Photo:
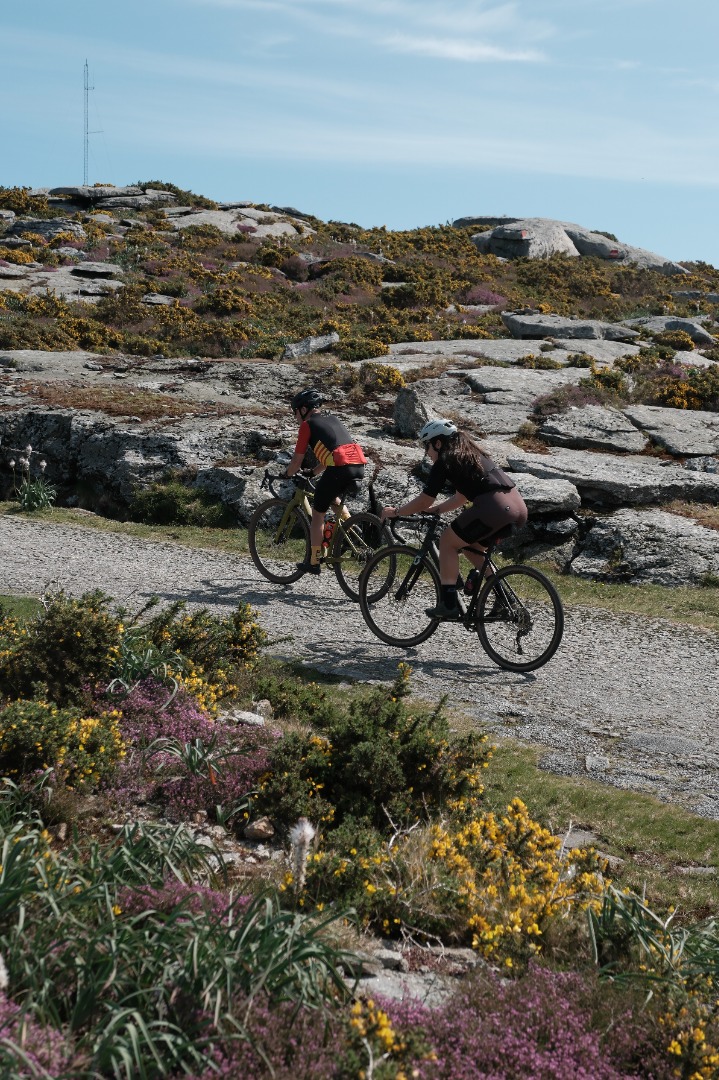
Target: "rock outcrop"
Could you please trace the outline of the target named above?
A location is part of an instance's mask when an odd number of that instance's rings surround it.
[[[668,275],[687,274],[687,270],[678,263],[643,249],[623,243],[607,236],[575,224],[543,218],[530,218],[518,219],[504,218],[490,230],[472,235],[472,240],[478,250],[506,258],[547,258],[552,255],[561,254],[570,257],[590,256],[659,271]],[[493,224],[498,219],[476,218],[459,218],[453,224],[458,227],[475,224]]]

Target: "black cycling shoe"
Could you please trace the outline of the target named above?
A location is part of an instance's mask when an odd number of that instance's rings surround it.
[[[321,564],[314,564],[298,563],[297,565],[298,569],[304,569],[306,573],[314,575],[319,575],[321,572]]]
[[[459,606],[449,607],[441,601],[435,607],[431,608],[425,609],[425,614],[431,618],[447,621],[454,621],[460,618],[461,612]]]

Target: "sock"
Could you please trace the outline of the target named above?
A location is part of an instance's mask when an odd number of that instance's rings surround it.
[[[345,521],[348,520],[351,515],[345,504],[341,508],[340,514],[341,520]]]
[[[457,584],[449,585],[441,584],[441,600],[448,608],[453,609],[458,607],[457,592]]]
[[[319,565],[322,555],[322,545],[317,546],[311,546],[311,552],[310,565]]]

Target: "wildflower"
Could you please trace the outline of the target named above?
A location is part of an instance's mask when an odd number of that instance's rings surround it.
[[[301,817],[296,824],[290,831],[290,838],[292,846],[292,860],[298,892],[304,887],[306,872],[306,863],[310,844],[317,832],[306,817]]]

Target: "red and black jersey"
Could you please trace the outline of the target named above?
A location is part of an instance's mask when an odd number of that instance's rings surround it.
[[[305,454],[308,448],[312,450],[319,463],[324,467],[366,464],[367,460],[360,446],[354,442],[350,433],[343,423],[334,414],[312,414],[301,424],[295,449],[295,454]]]

